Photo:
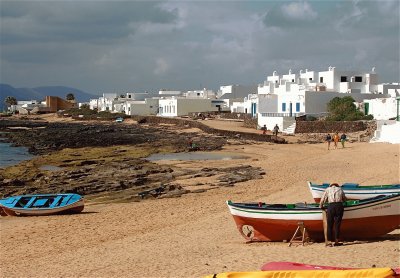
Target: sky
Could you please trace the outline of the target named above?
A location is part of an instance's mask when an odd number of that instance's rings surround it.
[[[77,88],[92,94],[134,92],[157,92],[162,89],[173,90],[196,90],[205,88],[217,91],[220,86],[236,84],[253,85],[261,83],[276,70],[278,74],[287,74],[290,68],[294,73],[303,70],[326,71],[330,65],[342,70],[370,71],[374,66],[381,82],[400,82],[400,0],[352,1],[348,0],[334,1],[321,0],[317,1],[144,1],[95,0],[43,1],[0,0],[0,82],[17,87],[29,87],[61,85]]]

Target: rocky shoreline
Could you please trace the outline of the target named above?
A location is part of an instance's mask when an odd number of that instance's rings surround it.
[[[238,182],[261,178],[265,174],[263,170],[246,165],[234,167],[210,168],[205,167],[194,169],[172,166],[160,165],[143,159],[153,153],[173,153],[190,151],[188,141],[194,141],[201,151],[221,150],[225,144],[241,144],[229,142],[226,137],[189,130],[184,133],[184,128],[171,125],[128,124],[88,122],[54,122],[7,119],[0,119],[0,130],[6,138],[16,146],[23,146],[28,147],[30,152],[38,156],[34,159],[0,170],[0,179],[1,197],[22,194],[71,192],[80,194],[99,202],[108,201],[138,201],[148,198],[178,197],[183,194],[200,192],[221,186],[231,186]],[[199,189],[187,189],[179,183],[183,180],[196,178],[200,176],[215,177],[215,181],[204,188],[204,184],[199,184]],[[56,168],[50,171],[45,166],[50,166]]]

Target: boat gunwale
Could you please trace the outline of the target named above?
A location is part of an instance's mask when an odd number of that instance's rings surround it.
[[[399,184],[395,184],[375,185],[362,185],[354,183],[355,186],[349,186],[349,183],[343,183],[340,187],[347,190],[356,190],[354,191],[361,190],[381,189],[400,189],[400,182]],[[325,189],[330,186],[328,185],[330,184],[315,184],[309,181],[307,182],[310,188],[321,189]]]
[[[257,203],[235,203],[229,200],[226,202],[229,208],[235,210],[249,213],[260,214],[270,214],[274,213],[279,214],[312,214],[321,213],[322,209],[318,207],[304,207],[292,208],[286,207],[278,208],[260,207],[256,206]],[[353,202],[350,206],[350,204],[344,206],[345,211],[353,211],[390,203],[396,201],[400,199],[400,194],[392,194],[394,195],[381,196],[360,200],[356,200],[359,202]],[[251,207],[245,207],[250,204],[253,206]],[[295,204],[289,204],[292,205],[297,205]]]

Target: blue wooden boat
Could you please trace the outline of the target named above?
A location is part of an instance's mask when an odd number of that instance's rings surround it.
[[[0,214],[4,216],[10,215],[11,216],[33,216],[46,215],[59,214],[78,213],[82,211],[84,207],[84,202],[81,195],[69,193],[63,194],[48,194],[26,195],[15,196],[4,199],[0,199]]]

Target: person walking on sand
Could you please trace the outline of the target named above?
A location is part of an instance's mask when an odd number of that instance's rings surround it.
[[[324,210],[324,203],[328,201],[327,216],[327,234],[328,240],[332,242],[326,246],[339,246],[343,244],[339,242],[340,234],[340,229],[342,218],[343,218],[344,210],[343,202],[347,200],[344,192],[340,186],[336,183],[332,183],[325,191],[322,196],[320,202],[320,208]]]
[[[277,123],[273,129],[275,137],[276,136],[277,136],[279,131],[279,127]]]
[[[340,138],[342,146],[342,148],[346,147],[344,146],[345,144],[345,140],[346,142],[347,137],[345,133],[343,133]]]
[[[330,150],[330,146],[332,139],[332,138],[330,134],[327,134],[325,141],[327,141],[328,145],[328,150]]]
[[[336,132],[333,137],[334,145],[334,149],[337,149],[337,147],[339,140],[339,136],[337,132]]]
[[[263,130],[263,134],[265,135],[267,131],[267,128],[265,124],[264,125],[261,129]]]

